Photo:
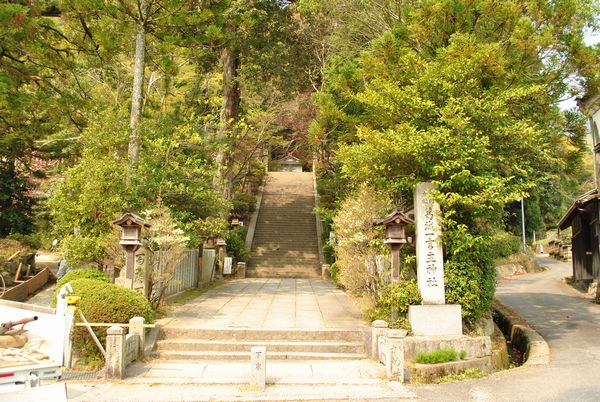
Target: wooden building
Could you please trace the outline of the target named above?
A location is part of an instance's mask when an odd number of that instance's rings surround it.
[[[600,178],[600,92],[598,90],[578,101],[581,110],[589,119],[589,127],[592,135],[594,156],[595,176],[595,189],[589,191],[577,198],[558,224],[559,231],[572,227],[572,249],[573,279],[576,285],[586,291],[593,283],[596,287],[597,297],[600,297],[600,287],[596,285],[600,282],[600,230],[599,219],[600,215],[599,200]]]
[[[558,223],[558,227],[559,231],[572,227],[572,238],[571,243],[572,251],[573,279],[578,287],[586,291],[591,283],[597,282],[600,275],[600,245],[598,236],[600,233],[600,228],[598,223],[599,209],[598,207],[599,201],[597,188],[584,194],[577,199]]]

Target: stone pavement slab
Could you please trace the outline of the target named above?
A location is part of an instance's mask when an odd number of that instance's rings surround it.
[[[209,290],[197,298],[178,308],[167,317],[159,320],[158,324],[173,327],[216,328],[315,328],[367,327],[367,325],[357,308],[346,294],[331,283],[323,280],[278,278],[253,278],[251,279],[233,280],[221,286]]]
[[[414,398],[415,394],[399,384],[383,382],[377,385],[324,385],[268,386],[264,392],[260,392],[249,390],[249,386],[229,385],[218,385],[214,386],[198,385],[179,386],[167,385],[156,385],[150,386],[142,384],[128,385],[124,384],[110,385],[109,384],[71,386],[68,392],[69,400],[79,402],[122,401],[159,401],[163,402],[176,401],[367,401],[371,400],[386,401],[395,401]]]

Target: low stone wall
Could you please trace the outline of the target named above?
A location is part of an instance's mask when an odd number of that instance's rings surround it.
[[[372,323],[369,349],[372,359],[380,362],[385,365],[388,379],[403,382],[407,373],[410,378],[417,378],[422,381],[429,381],[434,378],[451,373],[459,373],[471,368],[476,368],[486,372],[493,372],[494,365],[492,357],[492,344],[490,336],[406,336],[406,330],[390,330],[386,321],[378,320]],[[465,351],[467,359],[438,364],[415,364],[418,354],[431,352],[446,348],[452,348],[458,352]]]
[[[549,363],[550,350],[547,342],[534,330],[515,312],[497,301],[495,301],[494,306],[496,317],[496,322],[498,326],[515,347],[523,353],[524,366],[528,366],[541,365]]]
[[[429,353],[436,350],[450,348],[459,352],[465,350],[467,358],[471,359],[489,356],[492,354],[491,340],[489,336],[483,336],[471,337],[467,336],[445,337],[419,337],[411,336],[404,339],[404,353],[405,361],[415,361],[417,356],[422,353]]]
[[[141,317],[133,317],[129,323],[129,330],[127,335],[124,328],[120,326],[115,326],[109,327],[107,331],[106,350],[106,377],[120,379],[124,378],[127,365],[136,360],[144,353],[145,338],[144,319]]]

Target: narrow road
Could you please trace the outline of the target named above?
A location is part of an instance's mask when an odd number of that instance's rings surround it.
[[[458,401],[600,401],[600,305],[594,304],[591,300],[562,282],[562,278],[572,275],[571,263],[566,263],[543,257],[537,257],[539,262],[549,269],[545,271],[499,282],[497,289],[496,296],[501,302],[516,311],[530,323],[548,343],[550,348],[550,365],[530,368],[524,367],[497,373],[483,380],[475,380],[435,386],[428,385],[408,387],[418,395],[419,400]]]

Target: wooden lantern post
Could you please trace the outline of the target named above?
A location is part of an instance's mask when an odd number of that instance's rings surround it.
[[[410,243],[411,239],[406,237],[405,230],[406,225],[410,224],[414,224],[414,221],[408,217],[406,212],[397,209],[384,218],[374,221],[374,225],[385,225],[386,229],[386,239],[384,243],[390,248],[392,258],[391,261],[391,283],[397,283],[400,279],[400,250],[403,244]],[[391,318],[392,324],[397,321],[398,315],[397,306],[393,303],[391,310]]]

